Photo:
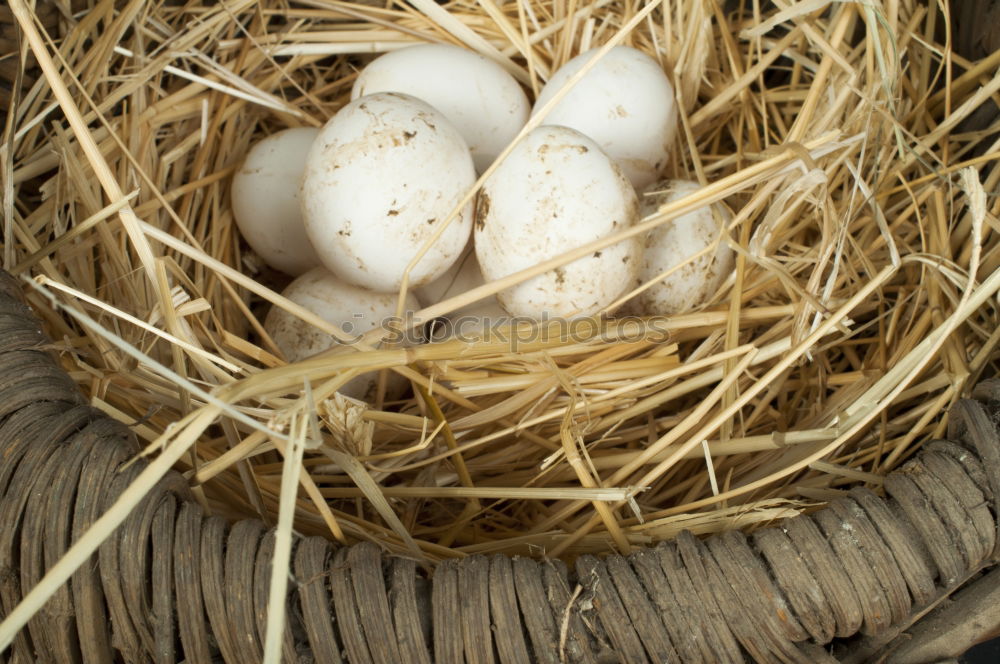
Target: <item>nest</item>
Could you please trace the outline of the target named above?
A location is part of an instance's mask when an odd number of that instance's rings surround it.
[[[346,543],[366,540],[431,563],[472,553],[576,555],[657,542],[686,529],[702,534],[751,527],[824,504],[850,484],[880,488],[883,476],[945,430],[947,409],[981,376],[995,373],[1000,255],[995,196],[997,53],[975,62],[952,50],[949,19],[937,5],[905,0],[880,7],[838,2],[770,3],[449,2],[357,3],[331,1],[194,3],[74,3],[45,29],[22,0],[13,1],[25,48],[6,59],[44,74],[34,85],[14,85],[3,141],[4,267],[32,284],[25,289],[66,369],[95,406],[132,428],[159,470],[181,470],[208,511],[230,517],[258,516],[273,524],[285,507],[284,527]],[[700,181],[704,188],[641,221],[649,229],[702,205],[722,201],[736,213],[725,240],[737,251],[736,272],[701,309],[665,319],[616,319],[613,311],[579,326],[518,324],[490,337],[390,349],[375,336],[289,366],[261,325],[269,307],[283,307],[325,328],[332,327],[279,295],[288,278],[267,270],[240,239],[230,211],[229,180],[252,141],[286,127],[320,126],[346,103],[356,72],[377,53],[427,41],[459,44],[504,64],[533,95],[558,66],[585,48],[624,43],[656,56],[675,84],[681,127],[666,175]],[[405,399],[361,405],[336,394],[351,377],[370,371],[401,374],[412,386]],[[424,309],[416,318],[438,317],[509,285],[506,280]],[[140,480],[127,491],[140,496],[153,485]]]

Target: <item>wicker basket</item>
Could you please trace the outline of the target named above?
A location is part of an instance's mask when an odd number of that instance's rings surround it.
[[[300,535],[289,530],[294,490],[278,525],[258,492],[259,519],[220,509],[222,493],[209,496],[182,471],[187,445],[142,451],[145,423],[102,399],[108,378],[66,358],[74,353],[113,353],[114,343],[74,348],[67,333],[94,322],[75,313],[5,274],[0,285],[0,648],[9,662],[250,662],[263,661],[381,663],[408,662],[737,662],[934,662],[952,658],[1000,628],[1000,575],[992,570],[1000,549],[1000,382],[987,380],[948,399],[934,394],[937,409],[919,410],[921,432],[934,420],[945,434],[891,456],[898,466],[878,478],[874,491],[861,485],[874,474],[847,471],[846,482],[824,485],[824,507],[746,532],[730,528],[701,540],[688,531],[651,547],[551,559],[497,554],[453,557],[434,549],[437,565],[383,533],[348,532],[368,542],[346,546],[307,532],[324,531],[318,518]],[[43,93],[42,73],[93,167],[108,143],[83,140],[97,121],[79,111],[80,99],[105,95],[104,81],[83,81],[87,95],[76,95],[42,37],[86,19],[61,3],[40,3],[34,14],[19,0],[0,12],[0,47],[13,50],[16,16],[40,61],[11,69],[0,59],[0,85],[9,102]],[[959,38],[955,51],[987,83],[994,76],[975,67],[998,60],[993,1],[964,5],[943,23]],[[7,267],[23,276],[76,241],[85,250],[107,216],[52,228],[49,250],[7,228]],[[66,161],[35,159],[21,171],[3,166],[27,202],[58,196],[59,181],[50,171],[81,173],[68,146]],[[998,112],[990,94],[978,99],[954,130],[979,136],[966,158],[985,174]],[[176,237],[149,228],[141,231],[176,252],[168,262],[137,249],[135,263],[187,287]],[[985,296],[961,318],[941,316],[924,335],[941,343],[962,322],[978,325],[971,312],[987,306]],[[141,3],[124,3],[115,22],[93,27],[125,32],[138,24]],[[155,308],[155,287],[134,289],[152,321],[178,314]],[[95,168],[104,187],[130,187],[135,174]],[[188,267],[202,278],[235,277],[235,269],[205,263]],[[985,252],[981,294],[999,278],[989,244]],[[177,426],[214,422],[220,411],[194,409]],[[974,184],[968,194],[978,223],[995,223],[993,202],[979,214]],[[133,285],[96,280],[72,292],[129,289]],[[175,199],[190,210],[197,187],[179,183]],[[302,2],[358,19],[357,9],[335,3]],[[979,350],[974,377],[993,366],[991,346]],[[178,391],[213,404],[207,393],[189,393],[185,376],[178,376]],[[332,65],[337,86],[351,75],[340,60]],[[123,237],[140,226],[128,211],[122,216]],[[259,345],[258,364],[281,366]],[[228,167],[196,180],[195,184],[218,180]],[[150,155],[134,155],[137,170],[148,164]],[[133,260],[126,248],[106,260]],[[123,195],[112,212],[132,209]],[[301,370],[319,372],[321,364],[305,362]],[[103,113],[128,113],[112,104]],[[290,445],[282,455],[304,454]],[[719,13],[725,3],[705,2]]]
[[[371,543],[336,549],[320,537],[297,538],[293,544],[294,586],[284,599],[286,620],[280,642],[285,661],[358,662],[736,662],[748,655],[756,662],[933,662],[958,654],[997,628],[998,573],[983,573],[997,561],[1000,490],[1000,381],[981,383],[976,400],[961,401],[953,414],[950,441],[936,441],[885,481],[889,499],[859,487],[821,511],[757,531],[749,539],[735,530],[701,541],[686,531],[674,541],[623,556],[580,556],[571,570],[557,560],[475,556],[443,562],[429,579],[413,559],[386,555]],[[171,470],[15,637],[11,661],[164,662],[260,661],[267,627],[268,598],[277,537],[261,520],[227,521],[204,515],[182,476]],[[21,598],[145,469],[145,462],[130,463],[138,449],[130,430],[90,407],[43,347],[48,343],[31,313],[16,298],[17,284],[7,276],[0,301],[0,388],[2,395],[0,510],[5,525],[0,531],[0,599],[9,621],[24,610]],[[925,618],[943,600],[968,583],[959,599]]]

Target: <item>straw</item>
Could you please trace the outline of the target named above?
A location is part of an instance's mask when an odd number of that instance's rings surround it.
[[[968,62],[937,40],[940,12],[914,0],[877,5],[814,0],[737,11],[724,3],[622,3],[582,0],[372,3],[313,0],[295,5],[239,2],[150,6],[117,15],[109,2],[63,19],[61,33],[44,32],[25,1],[10,5],[44,79],[23,89],[3,137],[5,265],[37,287],[24,289],[68,372],[96,407],[134,428],[154,463],[0,628],[0,642],[44,601],[169,467],[184,472],[210,511],[229,516],[262,514],[283,529],[349,542],[365,539],[425,563],[477,553],[598,553],[657,541],[689,526],[701,534],[753,525],[811,508],[848,483],[871,485],[945,430],[948,410],[974,382],[997,371],[1000,169],[992,168],[1000,147],[978,115],[1000,89],[999,54]],[[341,329],[280,295],[289,278],[266,268],[242,241],[232,219],[229,180],[252,142],[291,126],[318,126],[347,102],[357,72],[376,54],[422,42],[453,43],[476,51],[505,67],[534,96],[559,65],[585,48],[627,44],[652,55],[674,81],[681,117],[666,176],[699,181],[703,187],[619,232],[415,312],[414,328],[629,237],[641,236],[699,207],[722,202],[735,214],[719,240],[735,250],[737,271],[698,309],[665,318],[621,316],[643,284],[579,326],[516,321],[467,336],[404,348],[382,347],[383,329],[290,366],[263,327],[266,313],[276,306],[347,342]],[[396,400],[359,406],[336,394],[352,377],[384,371],[401,375],[411,386]],[[473,200],[488,171],[462,201]]]

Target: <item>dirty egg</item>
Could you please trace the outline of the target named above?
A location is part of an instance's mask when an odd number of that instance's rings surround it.
[[[231,188],[232,209],[237,226],[247,243],[269,266],[296,277],[321,263],[305,231],[300,210],[299,187],[308,152],[320,130],[313,128],[294,128],[280,131],[254,144],[233,177]]]
[[[477,170],[484,171],[515,136],[527,121],[530,107],[527,97],[515,79],[496,62],[470,50],[447,44],[420,44],[390,52],[374,60],[358,76],[350,94],[352,99],[379,92],[399,92],[417,97],[437,109],[459,130],[471,151]]]
[[[484,277],[491,282],[630,227],[637,220],[638,205],[636,193],[620,169],[592,140],[570,128],[544,125],[530,132],[484,184],[478,200],[474,236],[476,252]],[[641,253],[641,241],[631,237],[500,292],[497,299],[511,315],[537,318],[591,316],[611,303],[635,282]]]
[[[391,292],[400,288],[407,265],[436,232],[476,178],[470,153],[460,134],[441,113],[413,96],[395,93],[380,93],[359,98],[346,105],[324,126],[308,154],[301,192],[302,209],[306,230],[324,265],[343,280],[379,292]],[[472,223],[472,203],[465,205],[410,273],[410,287],[420,286],[441,276],[460,255],[468,240]]]
[[[733,251],[720,236],[723,228],[733,217],[721,203],[700,208],[665,223],[652,230],[645,239],[645,248],[639,278],[641,284],[676,266],[681,266],[660,282],[638,295],[638,308],[645,315],[670,315],[690,310],[702,304],[715,293],[733,270]],[[684,180],[667,180],[658,183],[643,197],[642,212],[643,217],[654,214],[662,205],[676,201],[696,192],[701,188],[698,183]],[[716,246],[696,258],[691,258],[717,242]]]
[[[618,46],[611,49],[566,95],[544,119],[545,124],[566,126],[577,130],[591,138],[611,157],[616,160],[636,189],[640,191],[655,180],[666,166],[677,123],[677,112],[673,87],[658,62],[635,48]],[[533,115],[562,88],[568,80],[595,56],[598,48],[585,52],[570,60],[554,74],[541,91],[533,109]]]
[[[395,294],[378,294],[344,282],[322,267],[317,267],[300,276],[289,284],[282,295],[342,330],[348,339],[355,339],[378,327],[385,327],[395,315],[397,298]],[[277,306],[273,306],[265,320],[265,329],[288,361],[294,363],[331,348],[339,342],[332,336]],[[345,396],[368,401],[374,394],[378,378],[378,371],[360,375],[347,383],[339,391]],[[399,395],[405,388],[406,380],[392,372],[389,381],[390,394]],[[406,309],[414,312],[420,309],[420,302],[411,293],[406,299]]]

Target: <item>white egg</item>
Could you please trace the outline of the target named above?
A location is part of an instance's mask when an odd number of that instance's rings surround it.
[[[346,281],[381,293],[399,289],[406,267],[446,219],[476,179],[473,163],[462,137],[443,115],[421,100],[397,93],[381,93],[360,98],[343,107],[322,129],[309,154],[303,178],[301,200],[306,230],[324,265]],[[472,204],[466,204],[410,273],[410,287],[416,287],[440,277],[459,257],[468,240],[472,223]]]
[[[415,292],[422,302],[429,306],[460,295],[485,284],[485,281],[471,242],[460,259],[443,275],[434,281],[419,288]],[[464,306],[450,313],[449,316],[458,316],[477,312],[502,311],[494,295]]]
[[[510,316],[500,305],[496,297],[491,295],[447,314],[444,319],[435,321],[434,338],[467,337],[479,335],[485,327],[493,327],[509,320]],[[463,294],[486,283],[471,243],[465,253],[447,272],[436,280],[416,290],[417,295],[422,303],[429,306]]]
[[[655,228],[645,239],[645,248],[639,276],[639,284],[647,282],[670,268],[685,264],[663,280],[638,296],[638,309],[646,315],[669,315],[690,310],[703,303],[715,293],[733,270],[734,257],[732,249],[720,239],[721,227],[731,221],[732,216],[724,206],[718,204],[699,208]],[[681,180],[667,180],[654,186],[642,201],[642,213],[644,217],[655,213],[659,207],[687,196],[701,189],[698,183]],[[690,258],[718,241],[718,246],[691,261]]]
[[[356,338],[378,327],[384,327],[396,314],[397,295],[375,293],[344,282],[321,266],[305,273],[290,283],[282,294],[291,301],[307,309],[331,324],[340,327],[349,338]],[[294,363],[326,350],[338,343],[335,338],[275,305],[265,318],[265,329],[288,361]],[[375,371],[360,375],[347,383],[339,392],[356,399],[367,400],[374,395],[379,372]],[[399,394],[406,381],[393,372],[390,376],[390,391]],[[420,303],[414,295],[409,295],[405,306],[411,313],[420,309]],[[412,338],[411,343],[420,342],[420,338]]]
[[[231,203],[236,224],[247,243],[269,266],[296,277],[321,263],[310,242],[303,225],[299,200],[299,187],[308,152],[320,130],[313,128],[295,128],[281,131],[261,140],[251,147],[240,168],[234,175],[231,188]]]
[[[636,223],[638,204],[635,192],[617,165],[589,138],[570,128],[544,125],[531,132],[488,179],[478,197],[474,237],[476,253],[485,278],[492,281],[530,267],[588,243],[605,238]],[[500,304],[512,315],[539,318],[588,316],[599,312],[632,285],[637,275],[641,246],[640,240],[632,237],[498,293]]]
[[[611,49],[566,95],[544,119],[545,124],[568,126],[592,138],[610,157],[616,160],[636,189],[640,191],[655,180],[666,165],[676,129],[677,113],[673,87],[659,64],[651,57],[633,48],[620,46]],[[534,114],[557,93],[572,75],[579,71],[597,53],[595,49],[583,53],[569,61],[554,74],[541,91],[533,109]]]
[[[351,93],[352,99],[379,92],[400,92],[419,98],[440,111],[459,130],[469,147],[477,169],[481,172],[486,169],[526,123],[530,108],[527,97],[515,79],[497,63],[475,52],[456,46],[444,44],[421,44],[390,52],[371,62],[357,77]]]

